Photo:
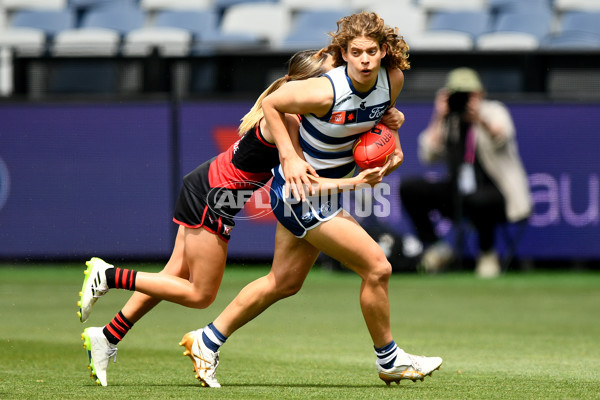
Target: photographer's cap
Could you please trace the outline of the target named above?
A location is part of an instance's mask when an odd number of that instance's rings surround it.
[[[476,71],[470,68],[464,67],[458,68],[451,71],[448,75],[446,83],[446,88],[451,92],[478,92],[483,90],[483,86]]]

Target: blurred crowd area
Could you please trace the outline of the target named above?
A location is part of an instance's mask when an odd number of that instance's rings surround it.
[[[286,59],[296,50],[323,47],[340,17],[361,11],[376,11],[391,26],[398,27],[411,49],[412,71],[408,72],[404,96],[430,98],[450,68],[466,64],[479,70],[489,92],[588,100],[600,96],[600,73],[597,69],[600,52],[600,0],[329,0],[121,0],[1,0],[0,5],[0,95],[7,97],[41,98],[56,95],[105,95],[134,96],[165,92],[191,96],[252,97],[274,78],[284,73]]]

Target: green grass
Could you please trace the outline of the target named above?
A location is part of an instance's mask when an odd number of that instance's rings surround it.
[[[390,284],[392,321],[395,341],[409,352],[442,356],[445,360],[441,370],[423,382],[405,382],[388,388],[376,375],[372,345],[359,310],[358,297],[359,280],[355,275],[314,270],[298,295],[277,304],[231,337],[222,349],[218,377],[223,389],[201,388],[194,378],[191,363],[177,344],[182,335],[211,321],[247,282],[266,273],[267,269],[256,267],[228,268],[218,298],[208,310],[193,310],[165,302],[138,323],[119,346],[118,363],[109,365],[109,387],[97,387],[89,378],[86,355],[79,340],[83,325],[77,320],[75,304],[83,276],[81,267],[49,265],[36,267],[6,266],[0,269],[0,399],[73,399],[77,398],[152,399],[396,399],[600,399],[600,273],[535,273],[511,274],[493,281],[480,281],[467,274],[450,274],[433,277],[414,275],[394,275]],[[87,326],[101,326],[107,323],[126,301],[129,292],[113,291],[98,302]],[[143,270],[157,270],[155,265],[138,265]]]

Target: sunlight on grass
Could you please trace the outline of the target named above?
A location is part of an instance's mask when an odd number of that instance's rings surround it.
[[[596,316],[600,302],[600,274],[538,273],[508,275],[494,281],[480,281],[467,274],[451,274],[429,277],[414,275],[394,275],[390,284],[392,326],[396,342],[411,353],[443,356],[442,369],[423,382],[387,386],[379,380],[375,371],[372,345],[361,315],[358,300],[359,280],[355,275],[313,270],[299,295],[278,303],[231,337],[222,349],[218,377],[224,388],[214,390],[201,388],[193,376],[191,364],[177,344],[184,332],[199,328],[212,321],[245,284],[267,272],[263,267],[228,268],[217,300],[208,310],[195,310],[168,303],[161,304],[136,325],[119,347],[118,363],[109,365],[109,387],[96,387],[88,377],[86,356],[79,335],[85,326],[104,326],[129,298],[130,292],[113,290],[97,303],[89,322],[83,326],[78,320],[76,302],[83,275],[80,267],[54,265],[37,267],[0,266],[0,398],[64,399],[69,398],[177,399],[201,396],[208,399],[368,399],[408,398],[413,399],[487,399],[600,398],[599,376],[600,368],[600,321]],[[140,269],[158,271],[158,265],[140,265]]]

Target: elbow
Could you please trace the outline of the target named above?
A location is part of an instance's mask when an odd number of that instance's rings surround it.
[[[404,155],[402,150],[400,149],[396,149],[396,156],[398,161],[397,164],[398,166],[402,165],[402,164],[404,160]]]

